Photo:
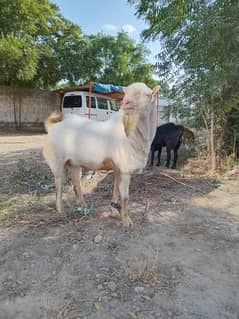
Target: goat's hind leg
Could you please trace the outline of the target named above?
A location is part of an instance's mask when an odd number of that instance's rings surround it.
[[[63,213],[64,209],[63,208],[63,202],[62,198],[63,192],[63,188],[64,170],[64,164],[59,161],[56,161],[52,162],[48,161],[48,163],[54,175],[55,180],[56,192],[56,210],[61,213]]]
[[[47,143],[46,142],[43,148],[43,155],[53,174],[55,179],[56,193],[56,210],[61,213],[63,212],[63,208],[62,193],[63,188],[64,168],[64,163],[61,159],[57,159],[57,158],[51,146]]]
[[[158,150],[158,159],[157,166],[160,166],[160,162],[161,158],[162,147],[159,147]]]
[[[75,166],[71,166],[71,175],[73,186],[74,191],[76,196],[77,204],[81,205],[82,206],[86,206],[86,203],[83,196],[81,184],[81,176],[82,172],[81,167]]]
[[[57,171],[55,175],[56,194],[56,208],[58,212],[63,213],[63,201],[62,199],[63,185],[64,171],[64,167],[62,167],[62,169],[57,170]]]

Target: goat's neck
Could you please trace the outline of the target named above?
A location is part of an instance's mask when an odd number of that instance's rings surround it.
[[[125,131],[131,146],[137,154],[142,154],[143,156],[147,156],[149,151],[150,146],[156,130],[156,123],[157,115],[154,109],[149,113],[138,115],[124,115],[124,121]]]

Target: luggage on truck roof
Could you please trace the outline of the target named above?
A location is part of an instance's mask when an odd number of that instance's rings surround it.
[[[122,99],[124,94],[123,91],[123,86],[117,85],[108,84],[104,84],[96,82],[90,82],[89,84],[75,87],[61,88],[54,91],[57,92],[63,95],[68,92],[73,91],[85,91],[91,93],[95,93],[110,97],[111,98],[115,100],[120,100]]]

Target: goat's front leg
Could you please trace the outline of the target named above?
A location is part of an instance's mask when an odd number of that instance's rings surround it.
[[[158,159],[157,166],[160,166],[160,162],[161,158],[162,147],[160,146],[158,150]]]
[[[154,161],[155,149],[151,149],[151,159],[150,166],[153,166]]]
[[[81,167],[72,166],[71,169],[71,174],[73,186],[77,201],[77,203],[81,205],[82,206],[86,206],[86,203],[83,196],[81,185]]]
[[[112,201],[113,203],[117,203],[119,198],[119,188],[120,176],[120,172],[116,171],[114,173],[114,181],[113,192]]]
[[[128,209],[127,204],[128,206],[129,193],[130,175],[131,174],[125,173],[121,173],[120,176],[119,188],[121,199],[121,208],[120,212],[122,221],[123,222],[123,226],[128,227],[132,225],[133,224],[129,216],[128,215]]]
[[[111,204],[111,208],[113,216],[119,216],[120,209],[121,207],[119,203],[118,204],[119,196],[119,187],[120,177],[120,173],[119,171],[115,171],[114,174],[114,179],[113,194]]]

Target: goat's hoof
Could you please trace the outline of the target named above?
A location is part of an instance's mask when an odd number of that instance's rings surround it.
[[[58,208],[60,207],[57,207],[56,210],[58,213],[63,214],[64,212],[64,208],[62,207]]]
[[[79,216],[86,216],[92,213],[92,211],[89,207],[85,206],[81,206],[76,209],[76,214]]]
[[[160,165],[160,163],[158,163],[155,165],[159,167]]]
[[[115,202],[111,202],[111,207],[118,210],[120,213],[121,207],[121,205],[119,203]]]
[[[120,208],[121,208],[120,204],[113,202],[111,202],[111,214],[109,215],[111,218],[115,218],[120,219]]]
[[[172,166],[171,169],[176,169],[176,166]]]
[[[133,227],[133,223],[130,217],[127,217],[122,219],[122,223],[124,227],[129,228]]]

